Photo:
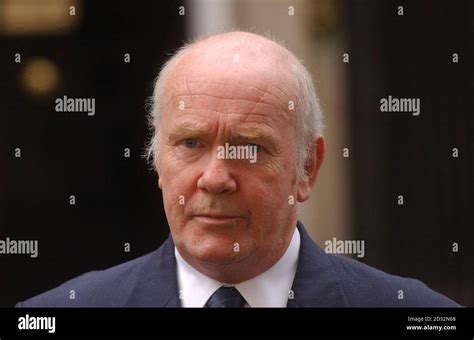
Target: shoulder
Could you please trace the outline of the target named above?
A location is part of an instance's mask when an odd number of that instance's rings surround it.
[[[15,307],[101,307],[124,306],[139,277],[144,265],[148,262],[150,258],[156,251],[146,255],[110,268],[104,270],[88,272],[70,280],[53,289],[22,302],[18,303]]]
[[[339,282],[349,306],[354,307],[460,307],[457,303],[446,297],[434,291],[422,282],[418,280],[389,274],[375,268],[349,258],[339,255],[327,254],[327,255],[333,266],[339,279]]]

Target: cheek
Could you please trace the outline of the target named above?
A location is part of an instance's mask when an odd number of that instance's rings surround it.
[[[259,234],[254,236],[264,238],[269,241],[269,235],[278,235],[278,231],[274,229],[278,225],[287,220],[289,215],[295,208],[294,203],[290,203],[296,201],[296,185],[294,181],[295,166],[290,154],[283,157],[275,158],[272,162],[265,166],[265,171],[245,175],[240,178],[240,187],[242,191],[242,196],[245,197],[246,204],[251,214],[252,224]]]
[[[184,195],[186,190],[189,190],[190,185],[192,181],[194,174],[194,169],[188,165],[182,162],[180,162],[174,157],[173,153],[165,148],[163,153],[160,159],[160,170],[161,180],[163,185],[163,189],[178,196],[182,194]]]
[[[182,227],[186,220],[185,213],[185,208],[190,199],[192,193],[193,187],[192,179],[189,173],[185,169],[181,168],[181,170],[173,169],[169,165],[162,168],[160,180],[161,180],[163,197],[163,202],[167,218],[169,221],[170,227],[172,226],[178,228]]]
[[[164,185],[163,196],[163,200],[165,209],[167,213],[167,214],[172,212],[172,213],[176,214],[176,210],[181,210],[184,205],[180,205],[181,200],[184,195],[181,197],[179,193],[179,190],[174,190],[178,188],[174,188],[172,184],[166,184]],[[185,201],[185,198],[182,199]]]
[[[291,195],[293,191],[293,179],[295,171],[295,167],[290,155],[276,157],[263,166],[263,171],[258,171],[258,173],[253,173],[246,177],[242,182],[242,184],[247,186],[248,190],[255,193],[255,199],[275,202],[280,200],[285,196]]]
[[[251,220],[253,227],[261,237],[269,234],[267,228],[270,228],[281,219],[281,215],[286,215],[290,208],[288,196],[295,194],[290,191],[290,187],[285,182],[289,179],[284,179],[279,176],[271,179],[273,180],[251,177],[242,178],[241,187],[242,196],[245,201],[246,206],[250,212]]]

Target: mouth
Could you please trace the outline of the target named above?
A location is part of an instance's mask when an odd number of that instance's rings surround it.
[[[213,214],[201,214],[199,215],[194,215],[193,218],[199,221],[209,224],[219,224],[233,222],[236,220],[242,218],[238,216],[221,215]]]

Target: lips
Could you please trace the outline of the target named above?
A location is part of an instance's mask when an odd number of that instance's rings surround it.
[[[227,215],[215,214],[200,214],[192,216],[197,220],[204,223],[209,224],[229,223],[235,221],[235,220],[241,218],[238,216]]]
[[[202,217],[218,219],[234,218],[238,218],[239,216],[224,215],[218,214],[196,214],[195,217]]]

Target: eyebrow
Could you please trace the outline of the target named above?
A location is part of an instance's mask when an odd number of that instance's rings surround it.
[[[185,123],[175,127],[170,133],[168,137],[169,142],[170,141],[174,141],[179,138],[183,138],[181,137],[185,136],[188,138],[200,137],[200,136],[204,135],[206,131],[208,131],[202,124],[196,123],[191,124],[189,123]]]
[[[254,142],[262,141],[269,145],[267,146],[277,152],[281,147],[281,141],[272,133],[266,129],[260,127],[246,126],[239,125],[233,128],[230,134],[230,141],[245,141]],[[207,125],[198,123],[184,123],[175,127],[170,133],[168,137],[168,141],[175,142],[182,138],[202,138],[209,132],[209,128]]]
[[[270,148],[272,148],[276,151],[280,149],[282,143],[276,138],[274,134],[270,132],[266,129],[259,128],[246,126],[237,126],[232,130],[231,135],[231,140],[235,140],[258,141],[264,141],[268,143]]]

